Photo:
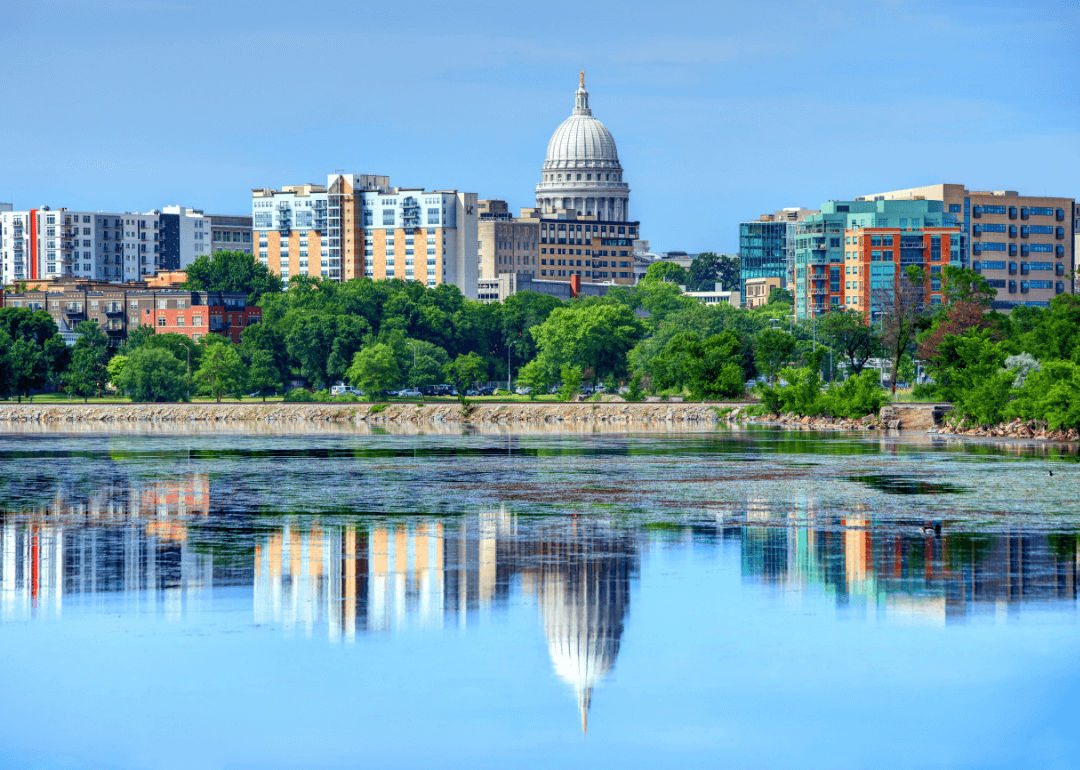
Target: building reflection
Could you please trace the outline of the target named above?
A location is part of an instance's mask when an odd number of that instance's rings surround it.
[[[1077,600],[1077,583],[1080,576],[1080,540],[1075,533],[1035,533],[1004,530],[984,533],[952,532],[947,525],[937,532],[931,522],[875,521],[862,510],[845,517],[818,514],[806,500],[797,502],[785,515],[773,512],[768,526],[753,526],[760,518],[760,506],[749,502],[738,526],[720,521],[723,539],[738,542],[743,575],[800,594],[812,588],[833,596],[840,606],[862,606],[884,615],[918,617],[945,623],[987,611],[1017,612],[1023,604]]]
[[[521,596],[534,600],[553,671],[574,694],[583,730],[595,689],[615,667],[647,536],[644,529],[600,516],[519,516],[503,508],[457,517],[354,518],[348,521],[322,516],[260,518],[212,513],[210,482],[205,475],[189,474],[168,481],[108,483],[88,497],[69,489],[31,510],[8,511],[0,519],[0,620],[60,616],[65,601],[118,603],[116,609],[181,617],[186,610],[209,606],[215,588],[250,585],[254,622],[346,642],[360,635],[480,624]],[[1080,557],[1078,535],[1008,532],[976,534],[924,528],[922,521],[877,520],[858,507],[842,518],[816,510],[812,500],[798,496],[785,507],[763,499],[747,501],[737,512],[714,511],[712,520],[681,529],[698,543],[737,549],[741,575],[797,596],[828,595],[839,605],[899,619],[924,618],[945,622],[989,609],[1014,612],[1027,603],[1076,602]]]
[[[502,509],[467,518],[359,526],[286,525],[255,545],[254,600],[256,621],[310,632],[324,625],[331,639],[353,640],[358,633],[474,623],[508,600],[514,585],[537,602],[554,672],[574,690],[584,730],[593,689],[614,666],[628,609],[631,577],[638,573],[639,553],[635,537],[597,519],[571,517],[524,524]]]
[[[179,615],[187,601],[214,586],[244,580],[232,570],[215,570],[213,557],[189,547],[187,541],[192,522],[208,515],[211,488],[206,475],[190,474],[175,479],[143,483],[107,484],[88,497],[80,497],[70,490],[59,491],[49,503],[26,510],[8,512],[0,521],[0,620],[61,615],[65,596],[115,594],[123,597],[125,611],[144,609]]]

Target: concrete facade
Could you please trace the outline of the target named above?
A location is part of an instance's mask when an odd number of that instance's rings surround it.
[[[212,238],[214,216],[206,216],[202,211],[181,206],[169,206],[159,210],[142,213],[105,213],[45,207],[20,211],[0,209],[0,281],[7,283],[64,278],[126,282],[142,280],[160,270],[182,269],[200,256],[211,254],[214,249]],[[230,224],[230,229],[239,232],[242,244],[244,226]],[[249,252],[251,236],[249,224],[246,229]],[[231,217],[217,217],[224,220],[244,219]]]
[[[479,275],[480,279],[490,279],[504,273],[527,273],[534,276],[538,273],[539,257],[539,212],[534,208],[522,208],[520,217],[512,217],[505,201],[497,200],[479,200],[478,205]]]
[[[859,200],[929,200],[942,202],[966,236],[968,249],[962,254],[962,263],[983,275],[997,291],[994,309],[1006,311],[1018,305],[1046,307],[1055,295],[1073,292],[1072,276],[1076,263],[1076,230],[1077,208],[1074,198],[1026,196],[1010,190],[972,191],[960,184],[937,184],[860,196]]]
[[[501,302],[519,291],[532,291],[566,300],[579,296],[604,296],[614,284],[610,283],[573,282],[562,280],[538,279],[528,273],[502,273],[494,278],[480,278],[479,283],[479,300],[483,302]]]

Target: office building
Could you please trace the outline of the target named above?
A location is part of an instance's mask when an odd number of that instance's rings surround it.
[[[351,174],[330,174],[325,185],[308,184],[253,190],[253,222],[257,260],[285,279],[298,275],[319,276],[335,280],[395,278],[420,281],[430,288],[445,283],[456,284],[466,297],[476,298],[478,270],[478,210],[476,194],[450,190],[427,192],[420,188],[393,188],[386,176]]]
[[[952,228],[956,226],[955,215],[946,211],[943,202],[918,199],[912,200],[884,200],[832,201],[824,203],[818,213],[809,215],[796,224],[795,247],[795,316],[801,320],[853,305],[848,304],[848,292],[853,290],[845,287],[853,278],[847,270],[854,266],[848,262],[849,232],[869,228],[878,228],[915,235],[923,234],[926,229]],[[965,238],[957,231],[955,244],[950,237],[948,252],[950,262],[962,263]],[[889,269],[896,273],[901,265],[914,264],[901,260],[897,250],[891,250],[888,255],[897,259]],[[904,259],[914,259],[914,245],[906,249]],[[870,251],[878,251],[877,260],[884,259],[881,245]],[[878,268],[877,283],[881,284],[884,268]],[[930,261],[919,261],[920,265],[929,271]],[[860,288],[883,288],[869,285]],[[864,275],[859,284],[867,282]]]
[[[799,207],[788,207],[773,213],[761,215],[759,219],[739,223],[740,295],[743,303],[749,306],[749,297],[746,291],[746,283],[753,280],[756,291],[763,285],[755,279],[779,279],[778,287],[785,287],[794,282],[794,249],[797,224],[808,216],[819,212]],[[767,281],[767,285],[772,286],[775,281]]]
[[[1077,218],[1075,200],[1070,198],[1025,196],[1010,190],[972,191],[960,184],[937,184],[862,196],[857,200],[939,200],[955,218],[967,240],[967,249],[962,255],[962,263],[983,275],[996,290],[995,309],[1006,311],[1018,305],[1046,307],[1056,295],[1074,291],[1070,277],[1075,269],[1076,245],[1074,236]]]
[[[506,202],[501,200],[479,200],[478,204],[479,274],[480,279],[495,279],[501,274],[525,273],[535,276],[538,270],[539,250],[539,212],[533,208],[521,208],[520,217],[513,217]]]
[[[638,222],[602,222],[591,216],[580,216],[573,210],[565,210],[549,216],[545,215],[540,221],[540,271],[540,278],[569,281],[574,275],[587,282],[608,282],[630,285],[635,281],[633,244],[638,232]]]

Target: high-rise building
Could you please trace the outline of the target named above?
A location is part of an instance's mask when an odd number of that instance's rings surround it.
[[[501,274],[527,274],[533,277],[537,276],[539,253],[539,211],[531,208],[522,208],[520,217],[513,217],[506,202],[501,200],[479,200],[478,204],[479,274],[480,279],[495,279]]]
[[[639,237],[639,222],[629,220],[629,185],[623,181],[623,171],[612,135],[603,123],[593,116],[582,72],[572,114],[557,127],[549,142],[540,182],[536,188],[537,208],[540,212],[539,257],[539,277],[567,281],[574,275],[585,281],[630,284],[634,282],[634,243]]]
[[[1018,305],[1047,306],[1055,295],[1073,292],[1071,279],[1076,263],[1076,242],[1069,232],[1075,232],[1077,218],[1075,200],[1070,198],[1023,196],[1011,190],[972,191],[960,184],[937,184],[860,196],[858,200],[913,200],[923,199],[942,202],[967,237],[968,250],[962,254],[962,263],[982,274],[998,293],[993,308],[1006,311]]]
[[[758,220],[739,223],[740,292],[742,303],[753,308],[762,297],[747,295],[746,285],[749,280],[757,291],[763,291],[766,298],[769,290],[789,286],[794,280],[794,243],[797,224],[808,216],[819,212],[799,207],[788,207],[776,212],[760,216]]]
[[[920,236],[920,244],[925,229],[955,228],[956,217],[945,210],[942,202],[926,200],[860,200],[855,201],[830,201],[822,204],[819,213],[806,216],[797,226],[795,240],[795,315],[800,320],[854,305],[849,302],[850,282],[855,279],[850,271],[855,265],[849,259],[851,231],[873,228],[880,229],[876,259],[890,262],[889,268],[879,266],[875,272],[877,287],[871,280],[863,289],[884,289],[884,276],[890,271],[894,274],[914,261],[914,243],[890,251],[886,260],[881,242],[886,231]],[[947,263],[961,265],[964,251],[962,232],[950,233]],[[920,250],[918,264],[930,272],[929,251],[929,247]],[[867,276],[860,276],[860,283],[867,281]],[[870,249],[870,259],[874,258],[874,249]],[[955,244],[950,235],[957,235]]]
[[[7,283],[25,280],[40,280],[64,277],[76,277],[118,281],[133,281],[154,273],[161,265],[162,246],[159,217],[155,214],[87,212],[43,207],[38,209],[0,212],[0,280]]]
[[[233,229],[243,241],[245,228],[242,221],[247,219],[246,236],[250,253],[250,218],[206,216],[202,211],[173,205],[145,213],[108,213],[45,208],[14,212],[8,204],[6,210],[0,205],[0,280],[7,282],[74,278],[120,282],[139,281],[161,270],[183,269],[200,256],[211,254],[215,249],[211,239],[215,221],[241,220]]]
[[[454,190],[429,192],[419,188],[392,188],[386,176],[330,173],[326,185],[308,184],[253,190],[253,222],[258,260],[273,272],[287,279],[296,275],[319,276],[336,280],[348,280],[364,276],[375,279],[396,278],[421,281],[430,287],[445,283],[455,284],[468,298],[476,298],[478,264],[477,195]]]

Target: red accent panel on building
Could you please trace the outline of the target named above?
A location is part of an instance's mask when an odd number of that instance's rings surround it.
[[[575,298],[579,296],[581,292],[581,276],[575,274],[570,276],[571,297]]]
[[[36,280],[39,278],[38,271],[38,248],[37,225],[37,209],[31,209],[29,217],[30,268],[30,276],[31,280]]]

